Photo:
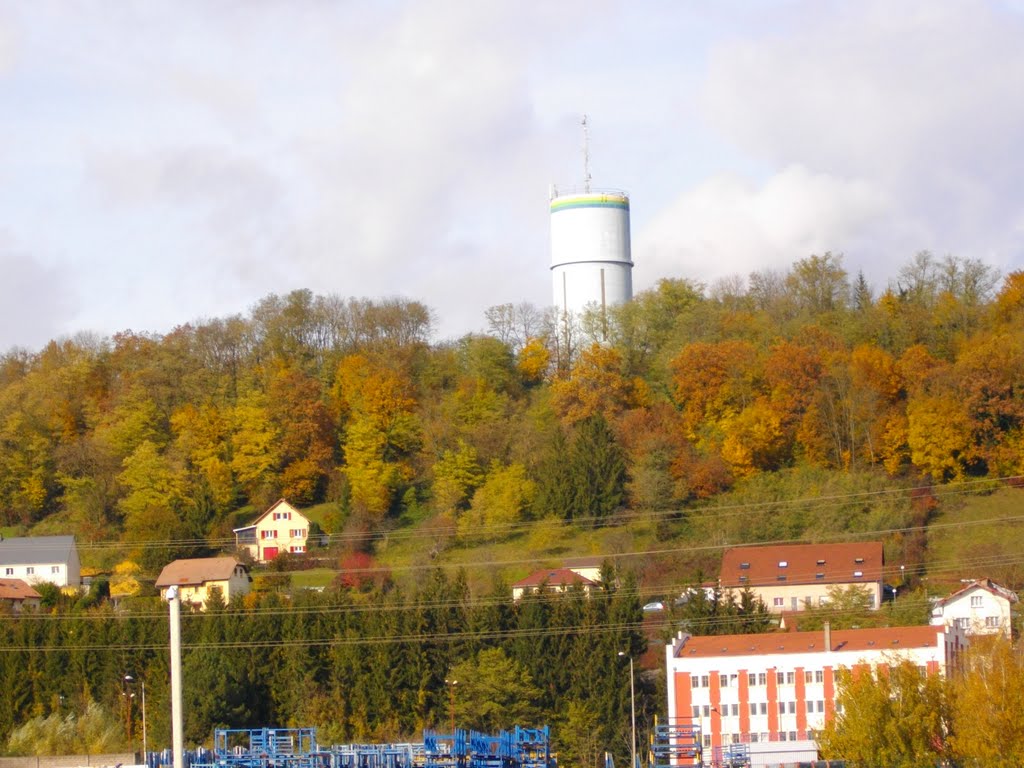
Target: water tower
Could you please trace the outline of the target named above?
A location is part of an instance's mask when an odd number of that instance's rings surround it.
[[[550,201],[551,267],[553,282],[553,298],[560,317],[579,316],[587,309],[596,309],[603,317],[608,307],[627,302],[632,298],[632,267],[630,242],[629,197],[620,190],[591,188],[590,179],[586,117],[583,118],[585,180],[581,187],[562,189],[552,187]]]

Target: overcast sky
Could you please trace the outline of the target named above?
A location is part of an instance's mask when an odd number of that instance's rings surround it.
[[[1024,266],[1024,4],[1005,1],[671,0],[365,0],[173,0],[33,0],[0,4],[0,348],[39,348],[53,337],[131,329],[162,333],[186,322],[247,311],[260,297],[300,288],[355,297],[401,296],[422,301],[437,313],[439,339],[485,328],[485,308],[509,301],[549,305],[548,185],[580,183],[583,172],[579,116],[589,114],[591,169],[595,185],[623,189],[631,195],[635,289],[643,290],[665,276],[705,282],[762,269],[781,269],[812,253],[842,252],[848,272],[862,271],[878,290],[919,250],[982,259],[1004,273]]]

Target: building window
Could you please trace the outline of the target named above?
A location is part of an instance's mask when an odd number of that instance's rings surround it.
[[[782,574],[781,574],[777,576],[777,581],[786,581],[787,579],[786,575]]]
[[[702,715],[705,719],[710,717],[710,706],[708,705],[703,705],[702,710]]]
[[[790,671],[786,673],[786,683],[791,685],[795,683],[795,672]]]
[[[291,529],[289,533],[291,538],[306,538],[306,529]]]
[[[26,575],[30,575],[34,574],[35,571],[33,566],[28,566],[26,569]]]
[[[778,686],[784,684],[785,678],[785,674],[779,670],[776,674],[776,682]]]
[[[700,706],[696,705],[694,705],[692,709],[693,709],[693,718],[695,719],[699,719],[700,717]]]
[[[970,599],[970,604],[971,608],[981,608],[983,605],[983,597],[980,595],[973,595]]]
[[[859,578],[863,576],[863,571],[859,570],[855,570],[852,575],[856,578]]]
[[[756,686],[756,673],[748,673],[748,686]]]
[[[1001,626],[1001,621],[999,616],[987,616],[985,619],[985,626],[989,628],[997,628]]]
[[[705,688],[709,687],[709,676],[707,675],[702,675],[701,678],[701,687]]]
[[[816,705],[816,712],[819,713],[823,713],[824,711],[824,700],[817,700]]]
[[[732,704],[731,705],[731,715],[735,717],[739,715],[738,703],[734,703]]]
[[[740,569],[741,569],[745,570],[750,568],[750,563],[748,562],[741,562],[740,565]]]
[[[821,566],[825,565],[826,562],[825,559],[818,559],[816,562],[817,565]]]
[[[788,566],[788,561],[783,560],[778,562],[778,567],[783,568],[789,567]]]
[[[290,520],[291,516],[290,512],[275,512],[273,518],[275,520]]]
[[[810,700],[806,700],[806,713],[810,714],[814,712],[814,701]]]
[[[855,559],[855,563],[859,564],[863,564],[864,562],[864,558],[862,557],[856,557]]]
[[[750,703],[749,706],[750,714],[751,716],[755,716],[758,714],[757,709],[757,704],[755,703]]]
[[[777,597],[773,598],[773,606],[778,607],[780,607],[784,605],[784,598],[780,597]]]
[[[765,702],[760,702],[759,705],[759,712],[762,716],[767,714],[767,703]]]
[[[819,572],[815,574],[815,579],[820,580],[824,579],[825,574],[821,572]]]
[[[720,674],[719,676],[720,680],[719,681],[720,687],[728,687],[728,674]]]
[[[758,733],[751,733],[749,734],[750,738],[750,742],[753,743],[758,743]]]
[[[813,672],[809,670],[805,670],[804,677],[804,683],[811,683],[813,680]]]
[[[763,686],[767,685],[767,673],[758,673],[758,685]]]
[[[787,740],[787,736],[786,732],[783,731],[779,733],[779,740],[781,741],[785,741]]]
[[[970,621],[969,618],[964,617],[960,617],[955,619],[955,625],[961,629],[968,629],[970,625]]]
[[[703,740],[703,748],[710,748],[711,744],[711,736],[708,734],[704,734],[702,738]]]
[[[824,683],[824,670],[815,670],[815,683]]]
[[[796,708],[796,701],[789,701],[787,704],[787,709],[789,714],[795,714]]]
[[[797,739],[797,732],[795,731],[790,731],[789,734],[789,740],[792,741],[796,741]]]
[[[7,567],[5,570],[5,575],[10,576],[12,576],[14,572],[14,568],[12,567]]]
[[[261,539],[277,539],[277,530],[262,530],[261,533]]]
[[[691,679],[691,688],[700,688],[700,680],[699,676],[694,675]]]
[[[780,715],[784,715],[786,710],[786,707],[785,702],[779,702],[778,705],[779,713]]]
[[[290,552],[298,554],[305,553],[305,547],[301,545],[295,545],[290,547]]]

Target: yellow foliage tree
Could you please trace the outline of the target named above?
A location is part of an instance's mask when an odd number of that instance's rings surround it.
[[[1024,755],[1024,727],[1020,715],[1024,710],[1024,656],[1009,641],[1001,637],[981,637],[973,640],[964,660],[963,672],[952,680],[953,704],[952,708],[953,734],[949,739],[954,754],[960,758],[959,765],[989,768],[1017,768]]]
[[[642,380],[624,377],[622,355],[617,349],[599,344],[594,344],[582,351],[567,378],[555,381],[552,385],[552,405],[567,424],[575,424],[599,413],[610,421],[627,409],[644,403],[647,399],[646,386]]]
[[[786,446],[781,417],[764,398],[760,398],[734,417],[726,419],[720,426],[724,435],[720,456],[729,464],[735,476],[748,476],[760,471],[778,469]]]
[[[969,457],[971,432],[970,421],[960,402],[948,396],[927,396],[920,398],[912,399],[908,406],[907,440],[910,450],[912,463],[919,469],[937,481],[962,478]]]

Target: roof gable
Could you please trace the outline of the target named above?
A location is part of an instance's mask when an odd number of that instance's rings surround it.
[[[273,504],[253,521],[249,526],[236,530],[243,530],[247,528],[256,526],[271,515],[275,511],[279,512],[286,511],[292,513],[293,516],[299,516],[295,519],[308,522],[308,518],[300,511],[290,504],[286,499],[282,498],[277,501]]]
[[[1019,599],[1017,594],[1011,590],[998,584],[986,578],[977,580],[965,586],[936,602],[936,606],[944,606],[963,598],[976,591],[986,591],[998,598],[1006,600],[1011,603],[1017,603]]]
[[[858,542],[852,543],[801,544],[737,547],[727,549],[723,555],[720,579],[723,586],[737,588],[789,584],[838,584],[881,581],[883,577],[883,548],[881,542]]]
[[[235,557],[218,557],[175,560],[164,567],[156,581],[156,587],[161,588],[176,585],[199,585],[213,581],[224,581],[230,579],[234,573],[235,568],[241,564]]]

